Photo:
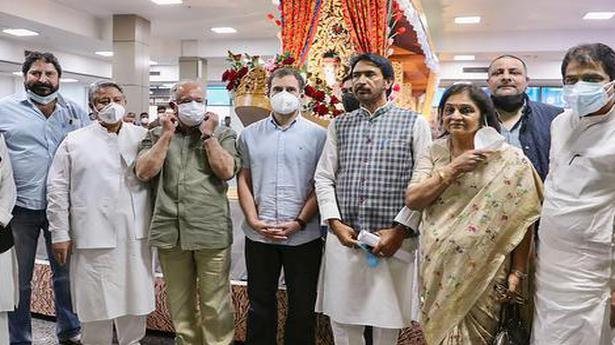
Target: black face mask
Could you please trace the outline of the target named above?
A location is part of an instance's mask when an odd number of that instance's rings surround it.
[[[349,93],[344,93],[342,96],[342,101],[344,108],[346,112],[351,112],[359,108],[360,104],[356,97],[351,93],[347,92]]]
[[[507,112],[512,112],[516,111],[521,108],[524,104],[525,98],[525,92],[517,95],[512,95],[498,96],[492,95],[491,98],[496,108],[503,110]]]

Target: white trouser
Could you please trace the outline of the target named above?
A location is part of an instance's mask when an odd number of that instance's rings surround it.
[[[136,316],[128,315],[114,319],[89,322],[82,322],[82,336],[81,341],[83,345],[111,345],[113,338],[113,326],[115,325],[119,345],[138,345],[140,340],[145,336],[146,328],[146,320],[147,316]]]
[[[331,319],[331,324],[333,335],[335,345],[365,345],[364,334],[365,326],[338,323],[332,320]],[[373,327],[373,345],[396,345],[397,343],[400,330],[398,329],[390,329]]]
[[[7,312],[0,312],[0,344],[9,344],[9,336],[8,321],[8,317]]]

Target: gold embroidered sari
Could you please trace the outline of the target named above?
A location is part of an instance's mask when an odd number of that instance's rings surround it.
[[[428,207],[423,210],[420,241],[421,258],[422,318],[424,332],[429,345],[486,345],[491,343],[498,326],[500,305],[497,301],[494,287],[496,283],[505,284],[508,273],[511,253],[523,239],[527,229],[539,218],[542,195],[542,183],[531,163],[519,149],[506,144],[472,172],[464,174],[454,182]],[[434,141],[427,155],[420,159],[414,174],[411,185],[430,177],[434,170],[449,164],[451,157],[447,139]]]

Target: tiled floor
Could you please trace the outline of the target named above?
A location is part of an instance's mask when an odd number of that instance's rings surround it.
[[[33,345],[58,345],[55,333],[55,322],[39,318],[33,318],[32,322],[33,326]],[[174,343],[172,335],[148,332],[146,338],[141,341],[141,345],[174,345]]]

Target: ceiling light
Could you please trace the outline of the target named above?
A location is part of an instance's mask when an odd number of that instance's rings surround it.
[[[23,76],[23,73],[20,71],[16,71],[11,73],[14,75],[17,76]]]
[[[587,12],[583,18],[585,20],[608,20],[614,17],[615,16],[615,12]]]
[[[111,57],[113,56],[113,52],[111,51],[99,51],[95,52],[95,54],[106,57]]]
[[[455,61],[473,61],[475,60],[475,56],[473,55],[455,55],[454,58]]]
[[[237,30],[231,27],[214,27],[210,29],[210,30],[216,33],[221,34],[236,33],[237,31]]]
[[[149,65],[158,65],[158,62],[153,60],[150,60],[149,63]]]
[[[30,36],[35,36],[39,35],[38,33],[30,30],[24,29],[4,29],[3,31],[4,33],[12,35],[21,37]]]
[[[67,83],[74,83],[79,81],[77,79],[69,78],[60,78],[60,82]]]
[[[182,4],[183,2],[183,0],[150,0],[153,2],[158,5],[165,5]]]
[[[477,24],[481,22],[481,17],[479,16],[463,16],[459,17],[455,17],[454,22],[457,24]]]

